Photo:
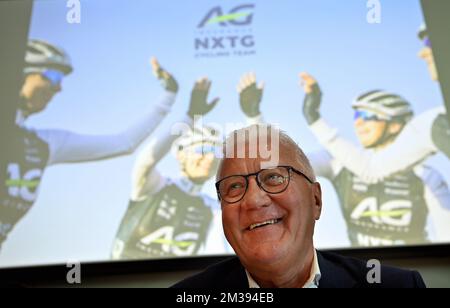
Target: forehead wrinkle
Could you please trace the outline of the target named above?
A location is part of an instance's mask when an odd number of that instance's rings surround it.
[[[270,151],[279,151],[278,156],[280,161],[278,165],[290,165],[299,169],[314,181],[316,181],[316,177],[311,165],[307,157],[297,143],[283,131],[275,127],[275,132],[279,134],[279,142],[275,149],[271,148],[272,144],[271,140],[272,136],[271,133],[264,133],[264,129],[261,134],[258,130],[258,136],[262,136],[267,137],[267,141],[266,145],[270,148]],[[242,133],[248,129],[259,125],[254,125],[249,127],[234,131],[226,139],[223,145],[223,155],[226,157],[226,153],[227,147],[233,146],[236,154],[236,146],[243,143],[247,145],[250,141],[246,135],[245,140],[234,138],[238,133]],[[223,167],[223,162],[227,159],[223,158],[220,164],[216,178],[217,180],[221,176]],[[248,156],[249,152],[249,147],[245,146],[245,154]],[[265,160],[260,160],[260,162],[265,161],[269,161],[269,159]],[[255,152],[259,155],[259,150]],[[257,143],[259,146],[259,137]]]

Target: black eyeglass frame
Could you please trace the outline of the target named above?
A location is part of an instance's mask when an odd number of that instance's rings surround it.
[[[282,166],[277,166],[273,168],[267,169],[262,169],[257,172],[245,175],[234,175],[228,176],[222,179],[215,183],[216,190],[218,197],[219,201],[224,201],[228,204],[234,204],[239,202],[243,199],[247,192],[249,184],[249,177],[254,176],[259,187],[261,189],[265,192],[271,194],[280,194],[284,192],[289,186],[291,178],[291,171],[293,171],[297,174],[305,178],[310,184],[314,184],[315,182],[302,172],[298,170],[291,166],[280,165]],[[258,177],[261,172],[273,169],[277,169],[278,168],[286,168],[288,172],[288,177],[287,175],[288,182],[285,188],[279,192],[273,193],[275,192],[270,192],[265,189],[260,182]],[[235,176],[240,176],[245,178],[246,183],[246,187],[244,192],[241,198],[237,201],[229,202],[223,198],[220,193],[220,189],[219,189],[221,182],[227,179],[233,177],[237,177]]]

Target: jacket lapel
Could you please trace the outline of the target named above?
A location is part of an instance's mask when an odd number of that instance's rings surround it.
[[[350,273],[343,264],[338,264],[337,260],[330,260],[317,250],[319,266],[321,274],[321,278],[319,282],[319,288],[354,288],[359,286],[358,282]],[[237,257],[233,261],[233,265],[228,273],[221,273],[217,279],[222,279],[221,287],[226,288],[236,289],[249,288],[248,281],[244,268]]]
[[[226,273],[225,274],[224,272],[222,277],[217,277],[217,279],[221,279],[223,280],[222,285],[223,288],[240,289],[244,289],[249,288],[248,280],[244,268],[237,257],[235,257],[233,261],[234,263],[230,271]]]
[[[347,270],[343,266],[339,266],[330,260],[329,260],[318,251],[317,253],[318,257],[319,266],[321,273],[321,278],[319,282],[319,288],[352,288],[357,287],[358,283]]]

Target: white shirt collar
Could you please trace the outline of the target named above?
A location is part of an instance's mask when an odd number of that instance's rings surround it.
[[[306,283],[304,284],[303,288],[318,288],[321,275],[320,269],[318,261],[317,252],[318,251],[314,250],[313,263],[310,274],[310,276]],[[260,287],[247,270],[246,269],[246,273],[249,285],[249,288],[260,288]]]

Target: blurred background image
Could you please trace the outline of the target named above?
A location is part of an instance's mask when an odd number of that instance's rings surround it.
[[[348,0],[345,5],[334,1],[214,1],[210,0],[190,1],[99,0],[82,2],[80,22],[69,22],[67,1],[33,1],[27,37],[23,44],[17,98],[13,100],[2,99],[3,108],[15,111],[3,114],[2,152],[0,156],[0,267],[11,267],[63,263],[72,258],[83,262],[118,260],[176,258],[198,255],[233,254],[223,235],[220,206],[214,185],[221,144],[229,130],[257,123],[276,124],[297,141],[311,159],[324,193],[324,213],[317,225],[315,240],[317,248],[404,246],[450,242],[450,166],[447,134],[448,122],[431,41],[419,0],[407,3],[383,2],[381,23],[369,23],[366,1]]]

